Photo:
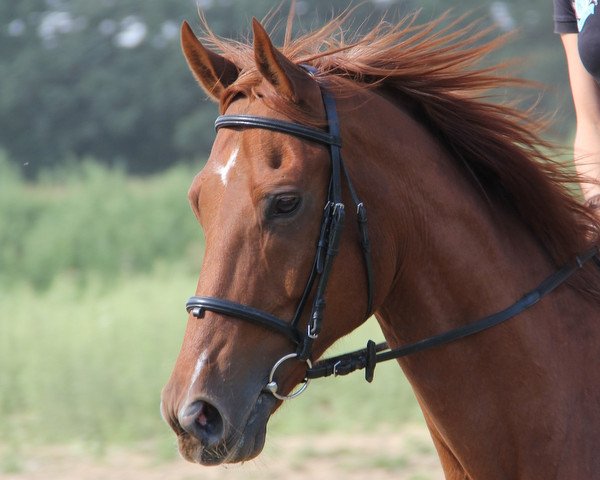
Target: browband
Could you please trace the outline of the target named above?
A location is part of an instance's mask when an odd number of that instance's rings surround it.
[[[238,128],[258,128],[290,134],[301,138],[326,145],[333,145],[341,147],[341,138],[335,134],[335,136],[325,131],[295,123],[251,115],[220,115],[215,122],[215,129],[218,130],[223,127]]]

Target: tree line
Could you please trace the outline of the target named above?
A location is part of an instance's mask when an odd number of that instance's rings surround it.
[[[0,3],[0,149],[32,179],[42,170],[89,157],[107,165],[119,165],[129,172],[143,174],[160,171],[177,162],[206,157],[214,136],[213,125],[216,109],[197,86],[188,71],[179,48],[179,26],[185,18],[198,28],[198,9],[204,12],[213,30],[223,36],[239,39],[247,38],[251,16],[261,18],[273,11],[274,23],[285,23],[288,4],[265,0],[154,0],[143,2],[132,0],[21,0]],[[525,2],[510,0],[485,3],[468,0],[454,3],[431,0],[373,0],[359,4],[356,17],[366,19],[363,25],[379,20],[386,10],[391,21],[420,8],[423,22],[454,6],[454,16],[472,10],[472,18],[481,18],[484,24],[495,23],[500,31],[516,31],[515,39],[500,52],[501,56],[523,55],[528,59],[522,66],[521,75],[549,83],[557,89],[541,98],[540,106],[547,111],[567,108],[562,118],[568,126],[572,119],[565,93],[567,77],[559,41],[552,33],[551,3],[544,0]],[[297,29],[311,29],[347,8],[350,2],[337,0],[296,0]],[[565,126],[559,133],[569,132]]]

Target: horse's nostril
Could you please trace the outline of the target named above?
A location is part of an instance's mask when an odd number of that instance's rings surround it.
[[[223,421],[218,409],[209,403],[201,400],[197,400],[182,409],[179,415],[179,423],[184,430],[198,439],[206,448],[215,445],[220,442],[223,437]]]

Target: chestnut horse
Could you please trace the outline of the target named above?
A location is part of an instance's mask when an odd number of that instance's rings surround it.
[[[490,33],[440,20],[417,26],[413,18],[394,26],[383,23],[353,43],[345,42],[340,18],[294,41],[287,34],[283,48],[277,49],[260,23],[253,21],[254,45],[222,40],[211,34],[201,43],[185,22],[182,29],[182,48],[192,73],[224,113],[208,162],[192,183],[188,200],[206,235],[205,255],[180,354],[162,396],[161,412],[178,436],[180,453],[188,460],[208,465],[249,460],[261,453],[269,417],[307,375],[306,363],[318,359],[331,344],[367,320],[371,293],[372,309],[391,349],[468,325],[506,309],[590,247],[596,256],[541,300],[495,328],[398,359],[414,390],[448,479],[600,479],[600,272],[597,254],[598,224],[587,207],[576,202],[565,185],[577,179],[546,157],[547,145],[538,137],[542,122],[514,106],[488,101],[486,91],[520,83],[503,77],[494,67],[477,67],[477,62],[499,45],[502,39],[481,41]],[[328,254],[339,250],[322,286],[314,252],[335,227],[322,221],[337,184],[347,217],[338,247],[327,244]],[[320,332],[312,331],[309,350],[294,354],[295,332],[311,327],[315,308],[323,314]],[[368,256],[352,205],[357,199],[367,208],[372,266],[365,268]],[[344,164],[337,158],[341,139]],[[293,326],[279,319],[295,319]]]

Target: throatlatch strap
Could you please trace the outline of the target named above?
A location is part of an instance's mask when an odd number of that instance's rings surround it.
[[[360,239],[360,243],[363,254],[363,259],[366,272],[367,284],[367,304],[366,317],[368,318],[373,312],[374,279],[371,252],[370,241],[368,232],[367,217],[367,211],[365,205],[360,199],[356,191],[344,162],[342,160],[342,167],[350,193],[356,209],[357,220]]]

